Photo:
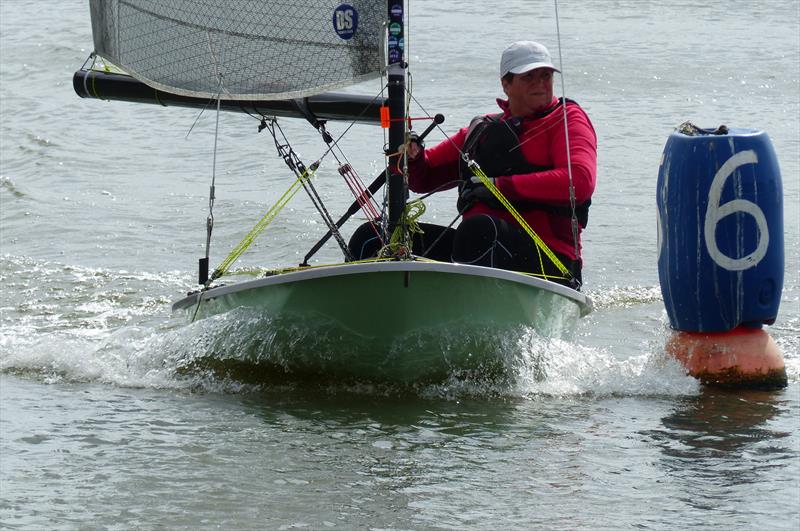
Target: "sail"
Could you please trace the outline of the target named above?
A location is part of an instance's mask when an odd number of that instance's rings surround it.
[[[348,2],[324,0],[90,0],[95,52],[104,59],[120,67],[137,79],[156,89],[182,96],[228,100],[273,100],[305,97],[377,77],[384,67],[384,26],[387,15],[386,0],[344,0]]]

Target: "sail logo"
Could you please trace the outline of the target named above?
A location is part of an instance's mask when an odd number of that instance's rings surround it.
[[[341,4],[334,10],[332,19],[334,30],[341,39],[348,40],[354,36],[358,25],[358,12],[354,9],[352,5],[346,4]]]

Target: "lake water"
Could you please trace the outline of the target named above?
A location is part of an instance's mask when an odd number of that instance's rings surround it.
[[[800,529],[800,2],[733,1],[704,6],[689,1],[563,1],[559,6],[565,89],[591,116],[599,136],[599,178],[585,243],[585,291],[595,300],[596,311],[581,321],[575,342],[548,342],[526,337],[521,348],[546,369],[517,374],[513,382],[454,381],[402,390],[376,385],[308,385],[292,382],[253,386],[180,369],[180,359],[203,348],[213,329],[170,312],[170,303],[193,286],[197,258],[203,256],[215,114],[206,112],[186,139],[198,111],[78,99],[70,81],[93,47],[87,1],[44,2],[17,0],[0,3],[0,486],[0,529]],[[785,355],[790,386],[777,392],[726,392],[700,386],[662,353],[668,327],[657,281],[655,186],[660,156],[669,133],[686,119],[705,127],[748,127],[766,130],[775,145],[784,181],[786,277],[778,322],[768,330]],[[477,113],[493,112],[500,52],[511,41],[529,37],[558,50],[553,3],[521,0],[487,1],[468,11],[462,1],[412,2],[408,44],[415,98],[430,112],[446,115],[445,130],[452,133]],[[221,116],[212,265],[218,262],[290,183],[291,176],[254,120],[243,115]],[[297,263],[323,230],[311,205],[299,197],[242,260],[243,265],[278,266]],[[383,139],[378,127],[354,127],[342,146],[365,180],[380,171]],[[283,120],[284,131],[303,159],[311,162],[325,150],[317,134],[301,121]],[[333,163],[321,168],[318,181],[334,212],[345,205]],[[448,223],[453,215],[454,196],[430,197],[425,221]],[[339,260],[337,248],[325,247],[319,261]],[[353,90],[375,95],[378,84],[367,84]],[[331,132],[341,133],[346,125],[330,124]]]

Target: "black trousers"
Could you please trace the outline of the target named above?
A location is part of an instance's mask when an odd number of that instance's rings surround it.
[[[421,223],[422,234],[413,234],[412,252],[416,255],[439,261],[469,264],[556,277],[564,276],[544,253],[540,255],[530,237],[522,228],[505,220],[486,215],[478,215],[465,220],[455,229],[437,225]],[[376,257],[381,247],[381,241],[370,224],[366,223],[356,229],[349,242],[350,252],[356,260]],[[554,253],[572,275],[573,279],[549,278],[553,281],[578,290],[581,284],[581,262],[567,257],[559,253]]]

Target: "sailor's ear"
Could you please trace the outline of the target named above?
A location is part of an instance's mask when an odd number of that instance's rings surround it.
[[[505,78],[501,78],[501,84],[503,91],[506,96],[508,96],[508,92],[507,88],[509,84],[509,81]]]

